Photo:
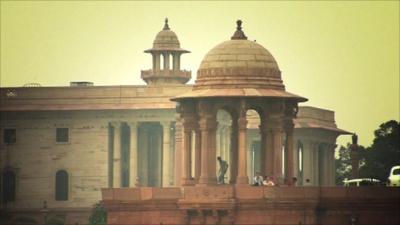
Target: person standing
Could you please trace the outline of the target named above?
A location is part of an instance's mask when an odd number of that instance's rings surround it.
[[[218,181],[218,184],[225,184],[225,175],[227,171],[228,167],[228,165],[226,161],[222,160],[223,159],[219,156],[218,155],[217,159],[219,163],[220,168],[219,169],[217,181]]]

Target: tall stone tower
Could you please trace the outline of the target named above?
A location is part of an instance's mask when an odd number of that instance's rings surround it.
[[[171,85],[184,84],[190,80],[191,76],[191,71],[183,70],[180,69],[180,58],[182,54],[191,52],[181,48],[180,47],[180,43],[176,34],[169,27],[168,23],[168,19],[166,17],[164,28],[157,34],[155,39],[153,43],[153,48],[143,51],[146,53],[150,53],[152,56],[152,69],[148,70],[141,71],[141,78],[149,85]]]

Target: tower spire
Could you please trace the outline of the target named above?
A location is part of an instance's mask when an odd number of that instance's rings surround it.
[[[168,18],[165,18],[165,22],[163,30],[170,30],[168,23]]]
[[[237,20],[236,22],[237,26],[236,30],[234,34],[231,38],[231,40],[247,40],[247,38],[242,30],[241,24],[242,26],[242,22],[241,20]]]

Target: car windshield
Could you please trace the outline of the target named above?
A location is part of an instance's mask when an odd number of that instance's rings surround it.
[[[400,168],[396,169],[393,170],[393,175],[399,175],[400,173]]]

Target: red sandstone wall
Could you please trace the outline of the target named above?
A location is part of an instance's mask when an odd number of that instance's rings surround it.
[[[127,189],[103,189],[103,200],[108,211],[108,224],[113,225],[178,225],[188,224],[251,225],[321,225],[344,225],[351,224],[364,225],[375,225],[379,224],[388,225],[400,224],[400,188],[377,187],[373,188],[345,188],[339,187],[333,188],[293,187],[254,187],[238,188],[228,185],[223,186],[170,188],[164,192],[163,188]],[[130,195],[129,192],[135,192],[135,195]]]

